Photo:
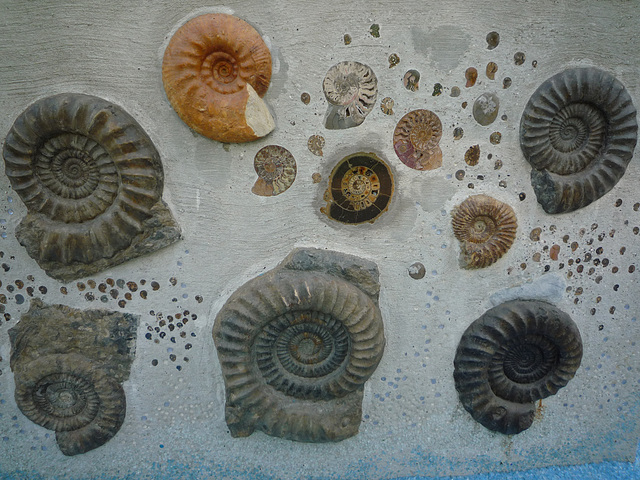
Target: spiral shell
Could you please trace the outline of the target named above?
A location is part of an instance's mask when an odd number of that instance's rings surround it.
[[[18,239],[46,270],[46,261],[67,265],[76,262],[87,264],[110,258],[129,247],[147,228],[146,223],[162,205],[161,199],[164,177],[159,155],[150,139],[139,124],[121,108],[103,99],[87,95],[67,93],[41,99],[30,106],[18,116],[6,138],[3,153],[7,174],[12,186],[28,208],[29,214],[17,230]]]
[[[344,158],[334,167],[329,180],[329,187],[324,197],[328,204],[320,210],[331,218],[343,223],[356,224],[367,222],[373,223],[379,216],[387,210],[394,190],[393,176],[387,164],[373,153],[355,153]]]
[[[273,119],[263,99],[270,83],[272,64],[270,51],[257,31],[246,22],[234,16],[218,13],[198,16],[180,27],[171,39],[165,51],[162,70],[164,88],[170,103],[179,116],[190,128],[211,139],[223,142],[247,142],[265,136],[275,128]]]
[[[252,189],[253,194],[264,196],[274,196],[284,192],[293,184],[296,176],[297,168],[295,159],[291,153],[283,147],[275,145],[270,145],[264,147],[258,151],[254,159],[254,168],[259,177]]]
[[[431,170],[442,166],[442,152],[438,144],[442,136],[442,123],[436,114],[426,109],[412,111],[403,116],[396,126],[393,138],[394,150],[402,162],[409,167],[418,170]]]
[[[69,456],[87,452],[106,443],[118,432],[124,420],[126,411],[126,399],[121,384],[82,355],[73,353],[46,355],[21,365],[15,371],[15,400],[22,413],[33,422],[56,432],[57,443],[64,454]]]
[[[523,113],[520,126],[520,144],[525,157],[532,167],[531,179],[538,201],[547,213],[563,213],[585,207],[611,190],[624,174],[637,142],[637,128],[636,111],[629,94],[621,82],[608,73],[594,68],[577,68],[564,71],[545,81],[531,97]]]
[[[330,68],[323,81],[323,90],[329,105],[325,118],[325,128],[330,129],[342,129],[354,127],[363,123],[366,117],[373,109],[376,102],[378,90],[377,79],[372,69],[364,64],[352,61],[346,61],[337,64]]]
[[[384,349],[384,335],[381,314],[373,300],[357,287],[347,281],[324,273],[285,270],[260,276],[250,281],[232,295],[216,318],[213,335],[226,384],[226,413],[227,423],[233,436],[248,436],[257,428],[269,434],[299,441],[315,442],[340,440],[356,434],[360,421],[362,387],[377,367]],[[361,395],[357,402],[352,395]],[[327,402],[325,407],[317,402]]]
[[[452,222],[454,235],[461,242],[461,263],[464,268],[482,268],[491,265],[504,255],[510,248],[515,238],[517,227],[517,221],[514,211],[510,206],[491,197],[484,195],[476,195],[468,198],[452,212]]]
[[[530,427],[534,417],[535,407],[534,402],[554,394],[572,379],[580,365],[582,354],[582,342],[578,328],[568,315],[550,304],[542,301],[517,300],[504,303],[488,311],[470,325],[463,335],[458,346],[454,362],[454,378],[460,401],[474,419],[489,429],[506,434],[516,434]]]

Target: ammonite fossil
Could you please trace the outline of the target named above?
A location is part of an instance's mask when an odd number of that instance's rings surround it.
[[[266,93],[271,79],[272,64],[270,51],[257,31],[243,20],[227,14],[217,13],[198,16],[180,27],[171,39],[165,51],[162,70],[164,88],[170,103],[180,117],[190,128],[211,139],[223,142],[248,142],[265,136],[275,128],[274,120],[262,98]]]
[[[395,128],[393,139],[394,150],[402,162],[409,167],[418,170],[428,170],[439,168],[442,164],[442,152],[438,144],[442,136],[442,125],[438,116],[429,110],[421,109],[412,111],[403,116]]]
[[[98,368],[80,354],[59,354],[44,356],[25,364],[21,364],[15,371],[15,397],[17,405],[25,416],[35,423],[56,432],[56,439],[60,449],[66,455],[81,454],[98,447],[110,440],[119,430],[125,418],[126,406],[125,395],[121,385],[106,372]]]
[[[140,255],[157,250],[179,239],[179,229],[161,199],[164,177],[159,155],[150,139],[139,124],[121,108],[106,100],[88,95],[66,93],[38,100],[17,117],[6,138],[3,153],[7,174],[12,186],[30,211],[17,230],[16,235],[28,252],[51,276],[65,280],[96,272]]]
[[[499,98],[494,93],[484,93],[475,100],[473,107],[473,114],[474,118],[480,125],[487,126],[494,122],[497,117],[499,110]]]
[[[554,394],[571,380],[580,365],[582,354],[582,342],[578,328],[569,316],[549,303],[531,300],[517,300],[504,303],[489,310],[467,328],[459,343],[454,362],[454,378],[460,401],[474,419],[489,429],[506,434],[516,434],[530,427],[534,419],[535,407],[534,402]]]
[[[331,218],[343,223],[356,224],[367,222],[373,223],[381,214],[387,210],[394,190],[393,175],[388,165],[374,154],[361,152],[347,156],[334,167],[329,180],[329,186],[323,198],[328,204],[320,210]]]
[[[263,196],[274,196],[284,192],[292,185],[295,179],[297,170],[296,162],[293,156],[286,148],[275,145],[268,145],[259,150],[254,159],[254,168],[259,177],[252,189],[253,194]]]
[[[248,436],[255,430],[261,430],[268,434],[304,442],[338,441],[356,434],[360,425],[363,385],[375,370],[381,358],[385,343],[381,314],[377,305],[377,297],[368,294],[358,285],[348,281],[349,272],[360,271],[360,279],[369,275],[368,270],[349,264],[350,260],[335,252],[305,250],[291,254],[285,264],[248,282],[232,295],[216,317],[213,335],[226,384],[226,420],[232,436]],[[317,259],[331,259],[326,268],[318,265]]]
[[[346,61],[337,64],[330,68],[323,81],[323,90],[329,105],[325,118],[325,127],[329,129],[343,129],[357,126],[363,123],[366,117],[373,109],[376,102],[378,90],[377,79],[372,69],[364,64],[352,61]]]
[[[461,265],[465,268],[482,268],[491,265],[504,255],[510,248],[515,238],[517,227],[517,221],[514,211],[510,206],[491,197],[484,195],[476,195],[468,198],[453,210],[452,215],[453,232],[461,245]]]
[[[564,71],[548,79],[535,91],[524,110],[520,126],[520,144],[525,157],[532,167],[531,179],[538,201],[547,213],[563,213],[585,207],[611,190],[624,174],[637,142],[637,129],[636,110],[629,94],[621,82],[608,73],[594,68],[577,68]]]

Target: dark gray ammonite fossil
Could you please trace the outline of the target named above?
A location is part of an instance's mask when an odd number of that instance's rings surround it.
[[[15,397],[17,405],[24,415],[35,423],[56,432],[56,440],[63,454],[70,456],[87,452],[104,444],[118,432],[124,420],[126,411],[126,400],[124,391],[119,382],[105,371],[99,368],[83,355],[72,353],[46,355],[24,364],[19,365],[15,370]]]
[[[530,427],[533,421],[535,410],[534,402],[554,394],[571,380],[580,365],[582,354],[582,342],[578,327],[568,315],[549,303],[531,300],[516,300],[503,303],[489,310],[469,326],[461,338],[454,360],[454,378],[460,401],[473,418],[487,428],[505,434],[516,434]]]
[[[610,191],[622,177],[631,158],[637,141],[637,128],[636,111],[629,94],[622,83],[608,73],[595,68],[574,68],[559,73],[544,82],[533,94],[524,110],[520,126],[520,144],[525,157],[532,167],[531,179],[538,201],[547,213],[563,213],[585,207]]]
[[[385,340],[380,310],[369,296],[349,282],[325,273],[286,271],[266,274],[249,281],[231,296],[216,318],[213,335],[226,385],[226,419],[232,436],[248,436],[257,428],[269,434],[299,441],[316,442],[340,440],[356,434],[360,419],[360,406],[355,417],[341,415],[350,408],[343,405],[350,394],[362,390],[364,384],[375,370],[383,354]],[[307,409],[321,410],[325,415],[311,414]]]

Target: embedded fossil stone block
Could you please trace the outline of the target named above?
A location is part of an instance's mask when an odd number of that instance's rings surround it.
[[[272,69],[271,53],[259,33],[245,21],[231,15],[217,13],[202,15],[192,19],[178,29],[171,39],[165,51],[162,68],[163,84],[170,103],[180,118],[191,128],[202,135],[217,141],[238,143],[251,141],[265,136],[275,129],[275,123],[263,98],[270,84]]]
[[[82,94],[65,93],[37,100],[18,116],[6,138],[3,151],[6,173],[13,187],[27,207],[28,213],[16,230],[16,237],[49,276],[66,281],[94,273],[136,257],[156,251],[180,239],[180,229],[162,199],[164,176],[160,157],[151,140],[138,123],[123,109],[101,98]]]
[[[226,421],[233,436],[247,436],[259,429],[270,435],[305,442],[339,441],[357,434],[361,419],[364,383],[374,372],[382,356],[385,343],[382,319],[378,304],[378,272],[375,264],[349,255],[314,249],[300,249],[293,252],[276,268],[250,281],[233,293],[216,317],[213,336],[225,381],[226,393]]]
[[[574,68],[559,73],[547,80],[534,92],[524,110],[520,125],[520,143],[523,154],[532,167],[531,181],[539,203],[547,213],[565,213],[587,206],[610,191],[623,176],[632,157],[637,141],[637,127],[636,111],[630,95],[622,83],[608,73],[595,68]]]
[[[350,61],[345,61],[332,66],[327,73],[323,82],[323,90],[329,105],[325,118],[325,128],[330,129],[344,129],[354,127],[363,123],[366,117],[374,108],[377,98],[378,92],[377,77],[369,66],[358,62]]]
[[[534,419],[535,407],[534,402],[554,394],[572,379],[580,365],[582,354],[582,340],[577,326],[568,315],[549,303],[535,300],[515,300],[503,303],[486,312],[469,326],[463,335],[458,346],[454,362],[454,378],[460,401],[473,418],[487,428],[505,434],[516,434],[530,427]]]
[[[12,347],[10,365],[14,373],[16,403],[24,415],[35,423],[56,432],[56,439],[60,449],[66,455],[85,453],[106,443],[119,431],[126,415],[126,398],[121,383],[128,379],[135,352],[136,333],[139,317],[105,310],[79,310],[60,305],[46,305],[37,299],[33,299],[29,310],[9,332]]]

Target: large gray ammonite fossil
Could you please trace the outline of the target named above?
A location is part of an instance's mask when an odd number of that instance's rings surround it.
[[[547,80],[535,91],[524,110],[520,127],[520,144],[525,157],[533,168],[531,173],[532,185],[539,201],[546,213],[558,213],[569,212],[586,206],[604,195],[613,188],[623,175],[632,156],[637,140],[637,128],[636,111],[629,94],[622,83],[608,73],[595,68],[574,68],[559,73]]]
[[[323,82],[323,90],[329,106],[325,116],[325,128],[330,129],[344,129],[354,127],[363,123],[366,117],[373,109],[377,100],[378,90],[377,78],[370,66],[354,61],[345,61],[332,66],[327,73]]]
[[[12,186],[30,211],[17,230],[16,235],[32,257],[52,276],[66,280],[88,274],[167,245],[179,239],[178,227],[161,200],[164,177],[160,157],[151,140],[138,123],[121,108],[101,98],[82,94],[68,93],[44,98],[35,102],[17,117],[6,138],[3,153],[7,174]],[[76,270],[64,268],[74,264],[86,265]],[[141,240],[152,238],[144,247]],[[134,251],[123,252],[134,244]],[[85,266],[97,263],[93,268]]]
[[[461,338],[454,361],[454,378],[460,401],[473,418],[487,428],[505,434],[516,434],[530,427],[534,419],[535,407],[534,402],[554,394],[571,380],[580,365],[582,354],[582,342],[578,328],[568,315],[549,303],[530,300],[516,300],[503,303],[489,310],[469,326]]]
[[[15,393],[16,403],[24,415],[35,423],[56,432],[56,440],[63,454],[70,456],[83,453],[103,445],[117,433],[124,421],[126,410],[126,401],[123,389],[119,382],[105,371],[99,368],[83,355],[73,353],[46,355],[24,364],[20,364],[14,371],[16,388]]]
[[[285,270],[269,272],[250,281],[232,295],[217,316],[213,334],[226,385],[226,419],[232,436],[247,436],[257,429],[272,435],[305,442],[338,441],[356,434],[360,424],[363,385],[377,367],[384,349],[384,334],[380,310],[371,298],[352,283],[326,273]]]

